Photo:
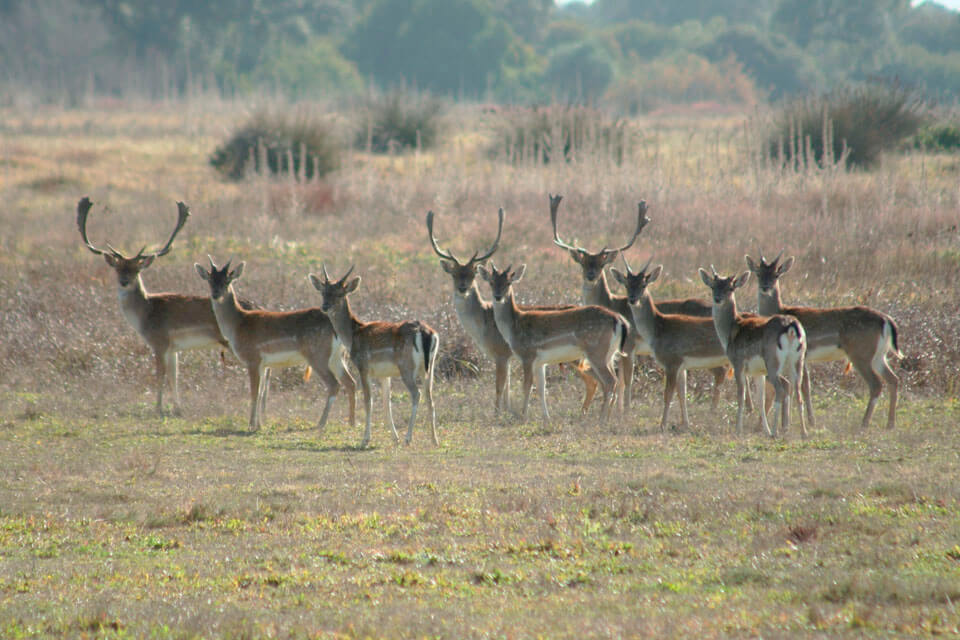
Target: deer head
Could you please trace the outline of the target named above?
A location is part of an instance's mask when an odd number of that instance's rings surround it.
[[[456,292],[464,296],[473,285],[478,266],[483,264],[496,252],[501,236],[504,217],[504,212],[501,207],[498,212],[498,232],[496,238],[490,248],[481,255],[476,252],[466,262],[462,263],[448,250],[441,249],[435,237],[433,227],[434,214],[431,210],[427,213],[426,222],[429,238],[434,251],[442,259],[441,264],[443,268],[452,278]]]

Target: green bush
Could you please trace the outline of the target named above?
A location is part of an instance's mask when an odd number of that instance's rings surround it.
[[[893,148],[910,136],[916,133],[927,118],[927,104],[918,94],[897,84],[872,83],[855,87],[845,86],[824,94],[806,96],[787,102],[774,118],[772,129],[766,137],[765,149],[769,157],[794,167],[815,162],[821,166],[841,160],[847,165],[868,168],[876,164],[883,150]]]
[[[291,173],[308,179],[322,176],[337,168],[345,145],[334,124],[328,119],[300,110],[290,113],[271,112],[264,110],[256,113],[211,154],[208,162],[225,177],[234,180],[241,180],[250,172],[278,174]]]
[[[360,107],[361,120],[356,139],[357,147],[380,153],[392,152],[405,149],[421,148],[425,149],[433,147],[439,138],[441,116],[445,109],[445,102],[431,95],[399,90],[384,94],[374,94],[369,97],[366,103]]]
[[[936,124],[924,127],[917,132],[913,139],[913,146],[918,149],[931,152],[937,152],[956,153],[960,152],[960,126],[952,124]]]
[[[596,109],[580,106],[552,106],[547,107],[517,107],[500,109],[495,116],[490,154],[513,163],[530,162],[547,164],[556,161],[569,162],[582,155],[604,155],[620,165],[626,157],[635,131],[623,120],[613,119]]]
[[[550,52],[545,76],[548,84],[557,97],[565,100],[590,101],[601,96],[614,77],[614,64],[609,54],[598,42],[589,40],[560,46]]]

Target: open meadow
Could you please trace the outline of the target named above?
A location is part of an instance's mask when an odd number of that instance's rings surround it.
[[[647,117],[625,163],[588,153],[571,163],[507,164],[484,155],[483,115],[467,106],[454,110],[439,149],[395,157],[352,153],[340,170],[318,181],[260,177],[225,183],[207,163],[209,154],[247,114],[236,103],[199,99],[167,104],[130,103],[0,110],[0,630],[1,637],[669,637],[957,634],[960,619],[960,157],[893,153],[873,172],[776,171],[748,152],[755,133],[742,116]],[[886,391],[866,432],[857,430],[867,400],[866,383],[839,363],[811,366],[817,429],[801,441],[796,410],[786,437],[772,440],[758,432],[755,412],[743,437],[734,435],[736,400],[728,380],[717,414],[710,412],[710,375],[690,373],[691,429],[659,433],[662,379],[650,360],[637,372],[632,410],[601,425],[597,406],[580,417],[581,383],[570,370],[549,369],[547,392],[554,422],[544,427],[536,401],[526,422],[494,411],[494,373],[458,324],[450,281],[428,243],[424,215],[435,211],[437,237],[460,257],[491,244],[499,206],[507,213],[495,264],[528,265],[517,295],[527,303],[577,303],[581,290],[578,265],[552,242],[547,193],[563,193],[563,235],[592,250],[624,243],[634,228],[638,199],[647,200],[651,221],[628,253],[631,264],[664,263],[654,297],[708,296],[696,268],[713,266],[724,275],[745,270],[744,253],[797,256],[783,283],[785,302],[821,305],[866,304],[896,318],[903,359],[890,361],[901,382],[897,427],[886,430]],[[161,246],[175,223],[178,199],[193,212],[170,252],[142,274],[147,290],[209,294],[193,263],[246,261],[239,291],[269,309],[292,309],[321,304],[307,274],[355,267],[363,282],[350,300],[361,319],[424,320],[440,333],[436,400],[440,447],[431,444],[426,411],[420,415],[411,446],[394,446],[376,399],[371,447],[359,449],[364,414],[358,397],[358,426],[347,425],[346,397],[339,396],[324,433],[314,428],[323,408],[323,386],[288,368],[273,381],[263,429],[248,430],[248,376],[233,355],[201,350],[180,356],[181,417],[156,415],[152,353],[119,312],[115,272],[82,245],[76,226],[76,202],[84,195],[95,201],[87,228],[92,242],[128,251]],[[392,385],[397,426],[405,425],[410,405],[402,384]],[[754,281],[737,297],[741,308],[756,309]],[[521,397],[517,367],[510,384],[513,403]]]

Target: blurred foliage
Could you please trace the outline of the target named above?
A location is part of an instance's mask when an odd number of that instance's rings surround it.
[[[341,156],[345,148],[341,127],[322,116],[302,108],[292,111],[279,111],[261,110],[255,113],[212,153],[209,160],[211,165],[226,178],[233,180],[241,180],[251,173],[270,174],[290,174],[308,179],[320,177],[339,167]]]
[[[246,94],[265,89],[295,98],[335,94],[356,95],[366,82],[381,91],[403,86],[451,97],[530,104],[556,96],[592,101],[611,91],[621,96],[613,103],[637,106],[636,88],[651,82],[629,76],[641,69],[675,69],[685,81],[706,74],[702,60],[720,69],[732,57],[754,84],[774,100],[878,77],[911,82],[948,102],[960,95],[960,14],[929,1],[915,6],[908,0],[606,0],[558,5],[551,0],[226,0],[211,2],[134,0],[0,0],[0,57],[4,62],[4,87],[32,87],[38,99],[74,103],[84,95],[129,93],[164,98],[201,90]],[[668,95],[729,95],[738,102],[744,92],[724,90],[712,80],[704,91],[665,90]]]
[[[960,153],[960,125],[948,123],[936,123],[921,128],[913,138],[913,146],[918,149],[931,152]]]
[[[612,118],[600,110],[583,106],[565,106],[555,105],[548,107],[518,107],[498,109],[493,117],[490,155],[515,164],[527,163],[546,164],[559,161],[570,162],[582,156],[605,157],[620,165],[626,158],[636,133],[624,120]]]
[[[775,117],[765,144],[765,151],[770,158],[789,166],[809,165],[814,162],[818,165],[825,166],[842,160],[849,166],[869,168],[878,163],[882,151],[894,148],[907,138],[915,134],[928,119],[930,105],[916,92],[896,84],[875,82],[857,86],[843,86],[823,94],[812,94],[793,99],[783,105]]]
[[[359,109],[361,127],[358,130],[355,143],[357,147],[380,153],[389,153],[413,148],[425,149],[433,147],[439,138],[440,120],[445,106],[443,101],[431,95],[402,90],[395,90],[384,94],[374,93]]]

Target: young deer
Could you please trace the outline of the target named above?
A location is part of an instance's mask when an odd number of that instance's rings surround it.
[[[477,251],[463,264],[448,250],[444,250],[439,247],[433,231],[434,212],[429,211],[425,220],[431,247],[440,258],[443,270],[452,277],[454,307],[461,325],[481,351],[495,363],[495,406],[497,411],[509,409],[509,361],[513,355],[510,347],[497,329],[492,304],[483,298],[476,283],[477,267],[485,263],[496,251],[501,236],[504,217],[503,208],[498,211],[499,220],[497,237],[489,249],[481,257]],[[578,366],[574,368],[585,384],[585,394],[582,411],[587,411],[598,386],[597,380],[588,373],[589,368]],[[569,305],[521,307],[528,310],[533,309],[539,310],[573,308]]]
[[[412,408],[405,442],[410,445],[420,398],[419,383],[425,378],[424,391],[430,412],[432,438],[435,445],[439,446],[433,397],[433,379],[439,340],[436,331],[424,323],[416,321],[398,323],[381,321],[363,322],[351,312],[348,295],[356,290],[362,279],[358,276],[347,282],[353,267],[339,280],[331,281],[323,265],[321,278],[311,273],[310,278],[314,286],[322,295],[322,310],[329,318],[338,336],[345,346],[359,372],[366,411],[366,424],[361,447],[367,447],[371,437],[371,423],[372,401],[370,377],[384,378],[382,388],[386,412],[396,444],[400,442],[393,419],[390,401],[390,377],[399,376],[410,393]]]
[[[235,269],[230,270],[230,262],[219,269],[210,257],[210,271],[195,263],[196,272],[210,285],[210,296],[206,305],[211,306],[220,330],[237,358],[247,367],[250,383],[251,408],[249,422],[250,427],[256,429],[262,426],[269,368],[308,364],[320,377],[327,389],[326,403],[317,428],[323,430],[341,384],[347,389],[351,427],[355,422],[355,382],[345,365],[345,349],[337,337],[329,320],[318,307],[285,312],[244,309],[239,303],[233,285],[242,275],[245,263],[241,262]]]
[[[749,255],[744,257],[750,270],[757,277],[759,312],[763,314],[788,314],[797,318],[806,329],[808,342],[807,362],[822,362],[847,359],[868,384],[870,396],[860,429],[868,427],[885,380],[889,386],[890,402],[887,428],[894,429],[899,380],[888,364],[887,357],[891,353],[897,358],[903,358],[897,343],[898,331],[896,322],[886,314],[865,306],[852,306],[825,308],[787,306],[782,303],[779,280],[792,266],[794,258],[790,257],[780,263],[782,252],[768,264],[761,254],[759,263],[755,263]],[[809,379],[804,382],[805,401],[811,425],[815,423],[809,391]]]
[[[524,397],[522,419],[526,418],[534,372],[536,371],[538,391],[541,397],[544,423],[550,421],[545,392],[545,366],[549,364],[586,360],[597,377],[603,392],[602,421],[607,420],[620,386],[614,368],[614,360],[623,349],[629,333],[629,323],[619,314],[599,306],[576,307],[562,310],[525,310],[518,306],[514,298],[513,285],[521,279],[525,271],[525,264],[513,272],[509,266],[500,272],[492,263],[489,270],[484,266],[478,267],[478,272],[491,286],[496,326],[522,364]]]
[[[649,285],[658,279],[662,271],[662,265],[658,265],[647,272],[651,259],[637,272],[633,272],[624,255],[626,274],[611,268],[612,275],[626,288],[627,298],[639,336],[649,346],[653,356],[664,371],[663,411],[660,426],[661,432],[665,432],[672,398],[679,382],[679,397],[683,429],[689,428],[686,396],[685,371],[689,369],[705,369],[724,368],[730,364],[725,351],[719,341],[713,319],[709,317],[663,313],[654,301],[648,289]]]
[[[630,333],[624,350],[629,355],[621,363],[624,379],[625,406],[628,410],[631,402],[634,355],[652,355],[652,350],[639,334],[633,320],[627,297],[615,295],[610,291],[604,269],[634,243],[641,232],[650,220],[646,215],[647,206],[644,200],[639,203],[637,226],[629,242],[620,248],[609,250],[605,248],[598,252],[592,253],[583,248],[571,245],[561,240],[558,233],[557,220],[559,205],[562,199],[561,195],[549,195],[551,220],[555,245],[567,250],[581,268],[582,278],[582,297],[584,305],[599,305],[617,312],[626,318],[630,325]],[[658,306],[663,313],[711,317],[711,306],[708,302],[694,298],[662,300]],[[710,369],[714,376],[714,383],[712,405],[715,410],[719,402],[720,387],[728,372],[724,366]],[[685,370],[682,374],[684,387],[686,376]]]
[[[737,433],[742,434],[743,414],[747,376],[765,375],[767,382],[775,389],[773,429],[769,425],[766,417],[764,392],[760,392],[760,411],[762,424],[768,435],[776,438],[778,416],[784,433],[789,425],[789,400],[793,393],[799,394],[807,343],[804,327],[796,318],[788,315],[759,316],[749,317],[738,313],[735,298],[735,290],[746,284],[750,275],[749,271],[734,277],[720,277],[713,268],[712,276],[702,268],[698,270],[704,283],[711,289],[713,296],[713,320],[718,337],[733,367],[738,394]],[[797,408],[800,414],[802,435],[807,438],[802,402]],[[782,417],[778,411],[782,406]]]
[[[208,299],[204,297],[171,293],[148,293],[141,278],[141,272],[149,267],[156,258],[166,255],[170,251],[173,241],[188,219],[190,209],[183,203],[178,201],[178,221],[166,244],[160,250],[144,255],[145,246],[134,256],[128,257],[108,244],[106,250],[95,247],[87,238],[86,225],[92,202],[87,196],[78,201],[77,223],[82,240],[88,249],[95,254],[104,256],[105,261],[116,273],[119,287],[118,292],[121,310],[129,323],[154,352],[157,380],[157,412],[163,414],[163,395],[169,374],[172,378],[174,412],[180,414],[180,400],[178,386],[178,351],[226,347],[227,343],[220,332]]]

